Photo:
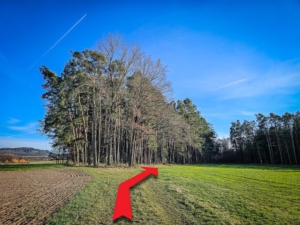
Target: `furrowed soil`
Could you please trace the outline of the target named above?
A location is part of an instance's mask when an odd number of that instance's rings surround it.
[[[0,171],[0,224],[44,224],[48,218],[69,199],[73,196],[89,182],[93,177],[81,170],[66,168],[52,168],[50,169],[21,170],[13,171]]]

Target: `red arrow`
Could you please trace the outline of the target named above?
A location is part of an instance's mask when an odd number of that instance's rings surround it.
[[[146,170],[145,171],[124,182],[122,182],[119,186],[116,201],[113,218],[111,219],[115,220],[122,216],[126,217],[130,220],[132,220],[132,214],[130,198],[130,188],[147,177],[152,174],[156,176],[158,176],[158,168],[145,167],[141,167]]]
[[[119,186],[117,195],[115,207],[114,211],[113,220],[115,220],[120,217],[122,216],[126,217],[131,220],[132,220],[132,215],[130,197],[130,192],[129,188],[125,187],[123,182]]]

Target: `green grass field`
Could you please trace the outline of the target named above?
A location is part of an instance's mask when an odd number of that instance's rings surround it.
[[[56,161],[54,160],[50,160],[46,161],[43,160],[39,161],[30,161],[30,164],[56,164]]]
[[[152,176],[131,189],[131,195],[133,223],[124,218],[117,220],[114,224],[300,224],[300,167],[247,166],[241,165],[202,165],[200,166],[159,166],[159,178]],[[92,181],[62,208],[47,221],[51,224],[112,224],[112,218],[118,184],[141,172],[140,168],[129,169],[97,168],[78,168],[90,173],[93,177]]]

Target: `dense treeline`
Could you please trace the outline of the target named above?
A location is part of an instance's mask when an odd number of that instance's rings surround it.
[[[236,151],[236,160],[240,163],[259,163],[282,164],[299,164],[300,160],[300,116],[300,112],[298,111],[294,114],[286,113],[281,116],[271,113],[268,117],[260,113],[256,115],[256,120],[252,121],[244,121],[242,124],[238,119],[236,122],[232,122],[230,130],[230,139]]]
[[[72,57],[65,66],[60,77],[43,65],[40,69],[45,81],[43,88],[47,91],[41,96],[46,102],[46,114],[43,121],[40,121],[42,133],[47,134],[53,141],[53,147],[60,150],[69,152],[71,160],[75,163],[82,163],[96,166],[100,163],[110,164],[128,163],[130,167],[134,164],[169,163],[197,163],[209,161],[211,153],[215,148],[214,143],[215,133],[212,128],[200,114],[190,99],[175,102],[168,100],[168,94],[171,90],[170,84],[166,79],[166,67],[159,61],[154,61],[148,56],[141,52],[138,46],[124,44],[118,36],[109,35],[107,39],[99,43],[96,50],[85,50],[81,52],[72,52]]]

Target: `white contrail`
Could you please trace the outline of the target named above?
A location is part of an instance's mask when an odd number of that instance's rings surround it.
[[[84,19],[87,14],[86,14],[72,26],[59,40],[47,51],[40,57],[41,58],[37,60],[29,69],[29,70],[42,58],[57,45],[70,31],[79,23]]]
[[[242,79],[231,83],[229,83],[225,85],[212,89],[206,92],[208,92],[216,90],[229,86],[234,85],[238,83],[240,83],[253,78],[257,76],[253,76],[251,77]]]

